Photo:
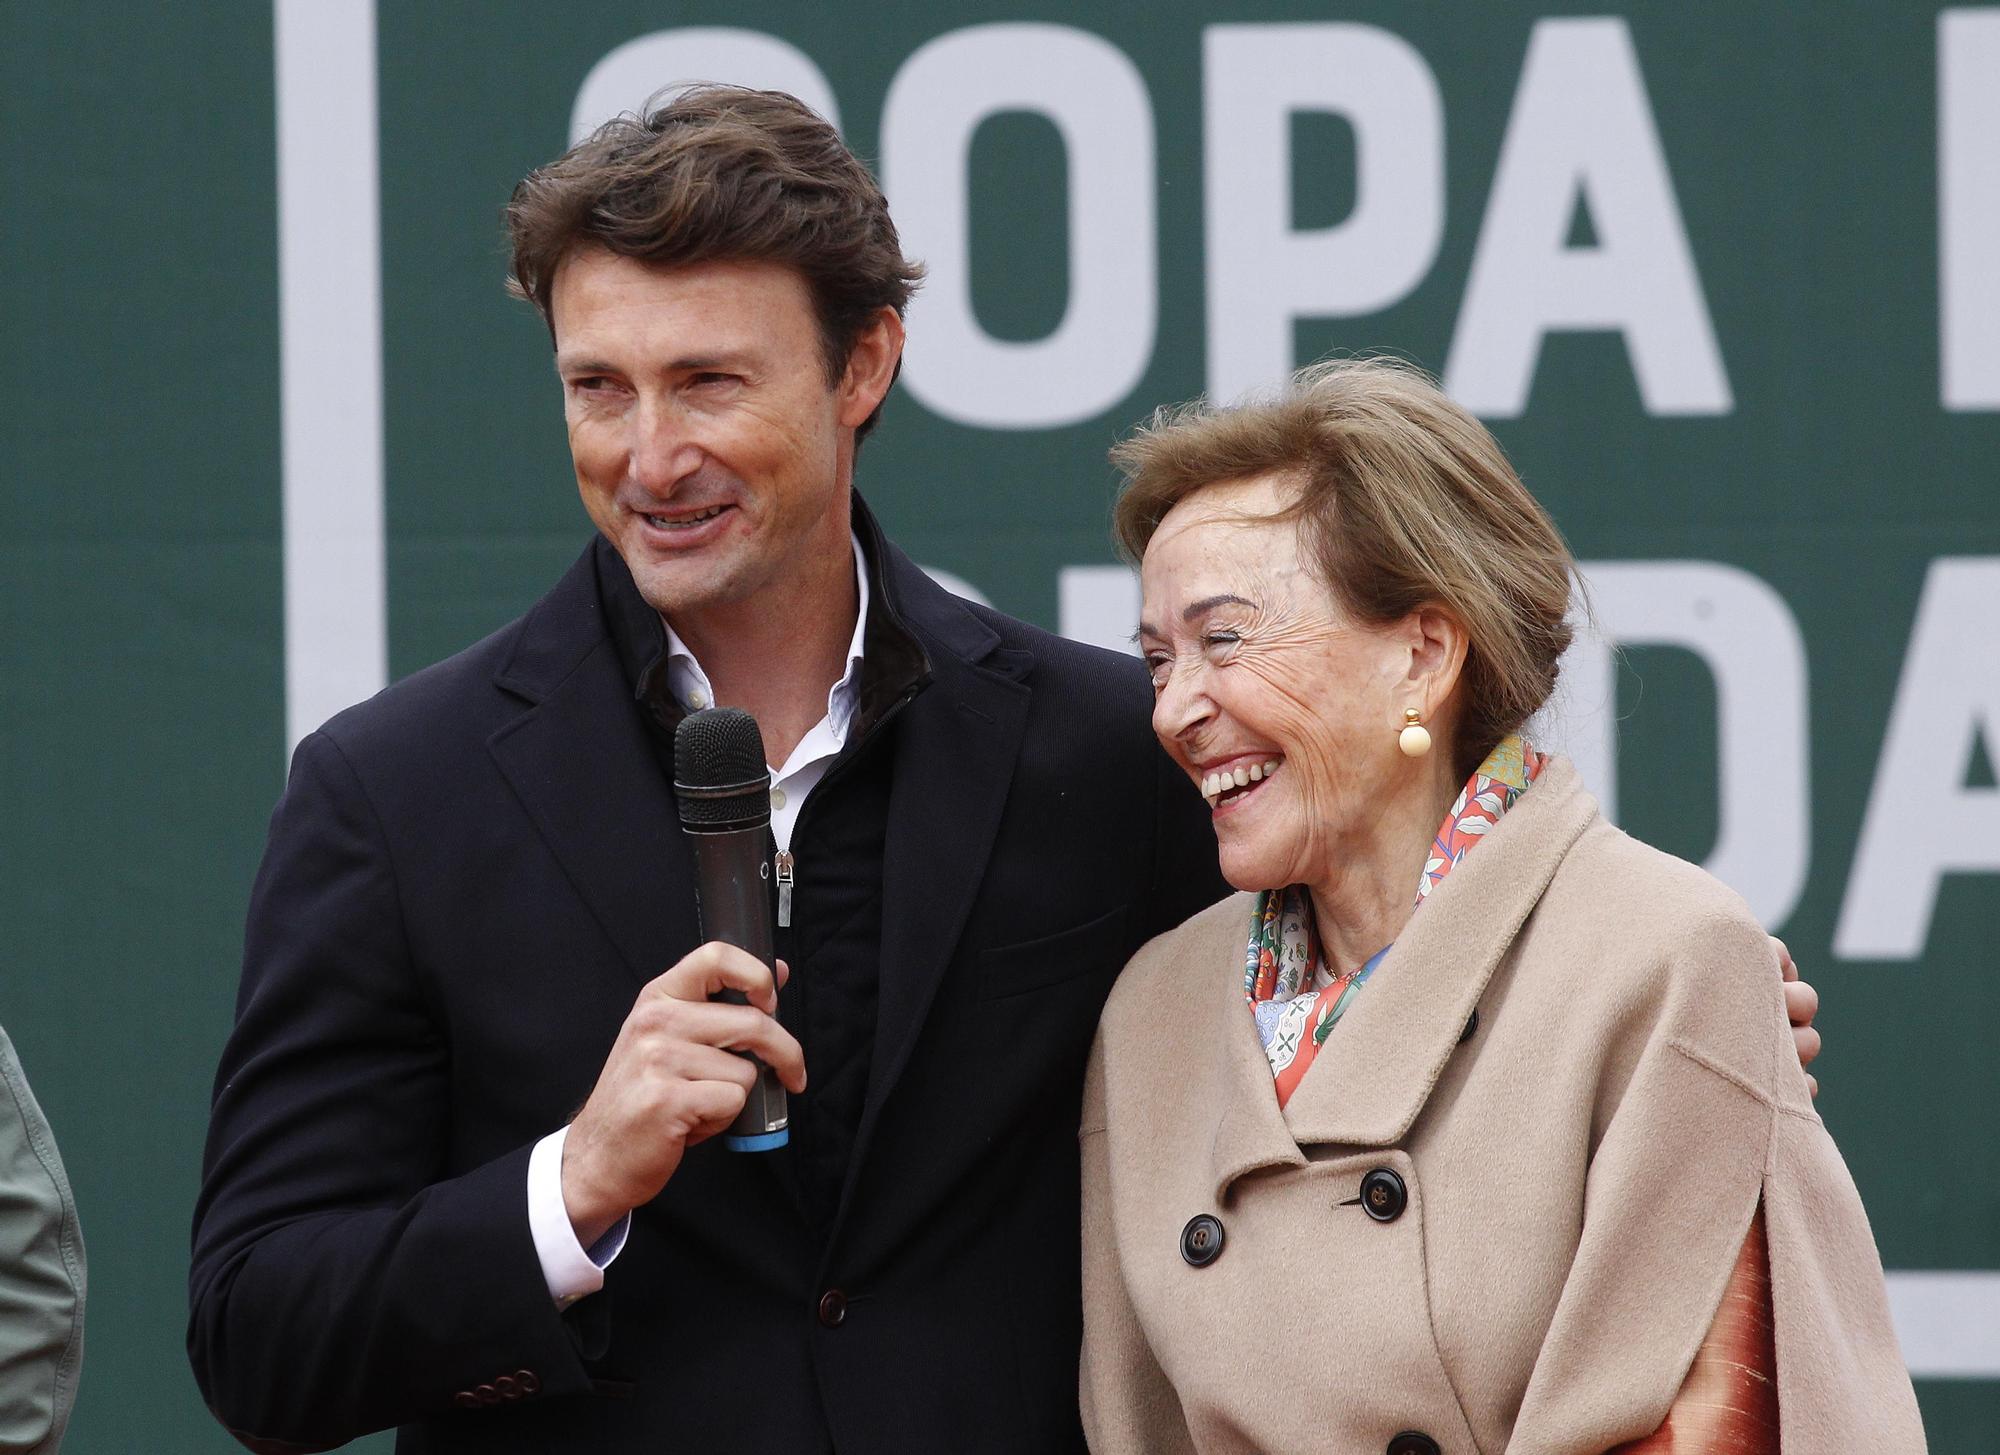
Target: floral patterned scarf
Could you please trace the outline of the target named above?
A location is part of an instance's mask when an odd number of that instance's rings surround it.
[[[1391,948],[1386,946],[1358,967],[1333,974],[1322,960],[1306,888],[1295,885],[1261,893],[1255,902],[1245,964],[1245,994],[1273,1072],[1280,1106],[1286,1104],[1341,1015]],[[1415,902],[1418,907],[1542,771],[1548,757],[1532,750],[1517,734],[1504,738],[1467,781],[1440,826],[1418,883]]]

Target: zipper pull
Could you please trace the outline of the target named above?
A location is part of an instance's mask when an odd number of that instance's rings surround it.
[[[791,852],[782,850],[776,853],[774,861],[778,891],[777,925],[782,928],[789,928],[791,924],[793,895],[795,878],[794,869],[795,861]]]

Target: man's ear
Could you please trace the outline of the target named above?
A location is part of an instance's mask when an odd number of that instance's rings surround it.
[[[851,349],[839,388],[839,422],[846,428],[857,428],[879,408],[895,378],[905,339],[904,323],[892,307],[880,308],[858,334]]]

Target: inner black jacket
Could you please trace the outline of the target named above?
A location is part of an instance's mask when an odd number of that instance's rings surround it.
[[[217,1416],[254,1449],[322,1448],[400,1424],[399,1451],[1045,1452],[1081,1448],[1075,1404],[1079,1314],[1076,1116],[1084,1057],[1112,977],[1138,945],[1222,894],[1203,805],[1151,739],[1146,676],[1132,660],[1057,638],[943,592],[886,541],[857,506],[878,601],[928,658],[922,689],[897,712],[884,863],[878,1009],[864,1102],[833,1223],[812,1228],[772,1157],[695,1147],[660,1197],[642,1209],[603,1290],[559,1313],[546,1290],[526,1218],[530,1147],[581,1106],[640,987],[698,943],[690,861],[667,779],[608,629],[603,604],[624,563],[600,540],[523,619],[342,714],[300,745],[252,898],[237,1022],[220,1067],[194,1241],[189,1348],[198,1381]],[[817,1309],[831,1288],[846,1294],[845,1318],[830,1328]],[[466,1409],[483,1387],[520,1397]]]

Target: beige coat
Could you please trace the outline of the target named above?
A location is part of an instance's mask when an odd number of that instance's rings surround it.
[[[1787,1455],[1900,1455],[1925,1448],[1913,1392],[1892,1330],[1878,1255],[1858,1194],[1808,1094],[1787,1027],[1772,947],[1739,898],[1701,871],[1633,841],[1605,822],[1568,763],[1558,759],[1418,911],[1282,1112],[1242,994],[1251,896],[1235,896],[1146,946],[1120,979],[1102,1021],[1087,1086],[1083,1124],[1085,1342],[1081,1402],[1096,1452],[1384,1452],[1402,1432],[1427,1434],[1446,1455],[1595,1455],[1659,1426],[1715,1313],[1760,1198],[1768,1221],[1783,1448]],[[1358,1200],[1372,1169],[1394,1171],[1404,1186],[1401,1213],[1380,1222]],[[1222,1223],[1222,1251],[1204,1268],[1183,1257],[1184,1229],[1204,1213]],[[1397,1211],[1392,1187],[1376,1211]]]

